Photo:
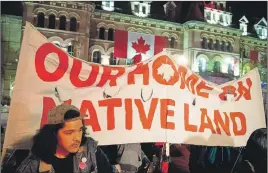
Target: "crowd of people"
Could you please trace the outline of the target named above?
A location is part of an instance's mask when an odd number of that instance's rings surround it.
[[[83,116],[75,106],[62,104],[50,110],[48,114],[48,123],[40,129],[40,130],[33,138],[33,144],[31,150],[18,150],[14,153],[10,155],[7,154],[2,163],[2,172],[7,173],[86,173],[169,173],[267,173],[267,128],[256,129],[251,135],[245,147],[234,148],[232,147],[214,147],[190,145],[179,144],[149,143],[141,144],[137,143],[133,144],[111,145],[107,146],[98,146],[95,140],[87,136],[83,120]],[[169,155],[165,150],[169,149]]]

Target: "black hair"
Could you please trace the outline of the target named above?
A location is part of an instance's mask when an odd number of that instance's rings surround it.
[[[250,161],[250,163],[252,163],[256,172],[267,172],[267,130],[266,128],[262,128],[255,130],[250,136],[247,142],[247,144],[245,148],[245,155],[244,155],[246,160]]]
[[[64,123],[60,123],[62,124],[48,124],[44,126],[39,131],[33,138],[33,145],[31,149],[32,154],[43,161],[47,163],[52,164],[51,163],[53,157],[56,152],[58,140],[57,142],[57,136],[58,130],[64,127]],[[79,112],[75,110],[70,110],[66,112],[64,116],[64,120],[68,120],[80,116]],[[84,121],[83,124],[83,132],[82,137],[81,146],[85,144],[86,140],[85,134],[85,130]]]

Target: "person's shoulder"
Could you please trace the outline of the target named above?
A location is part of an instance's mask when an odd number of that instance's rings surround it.
[[[94,139],[90,137],[86,137],[86,143],[88,143],[96,145],[99,143]]]
[[[85,143],[83,147],[86,147],[88,151],[89,150],[91,150],[94,151],[92,150],[96,151],[97,149],[98,142],[92,138],[90,137],[86,137],[86,139]]]
[[[28,173],[31,169],[31,173],[34,170],[38,171],[38,168],[40,163],[40,159],[39,159],[35,156],[32,154],[30,154],[21,164],[16,170],[16,173]]]

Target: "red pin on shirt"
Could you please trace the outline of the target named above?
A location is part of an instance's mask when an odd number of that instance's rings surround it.
[[[79,163],[79,168],[81,169],[85,169],[86,167],[86,162],[87,160],[84,156],[82,159],[82,162]]]

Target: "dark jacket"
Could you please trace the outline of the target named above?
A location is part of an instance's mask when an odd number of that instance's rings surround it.
[[[80,147],[79,151],[74,155],[73,162],[74,166],[72,167],[74,168],[73,173],[112,173],[113,169],[109,163],[108,159],[99,147],[97,147],[97,142],[90,138],[87,138],[87,140],[84,145]],[[22,162],[22,164],[17,168],[16,173],[55,173],[55,171],[52,166],[51,164],[48,164],[31,154]],[[87,158],[86,165],[87,166],[83,169],[79,168],[79,164],[82,160],[83,157]]]
[[[233,165],[231,162],[231,151],[229,147],[218,147],[198,146],[192,146],[190,152],[189,166],[190,170],[191,173],[198,173],[202,172],[207,173],[224,173],[231,172],[231,170]]]
[[[253,165],[250,161],[246,160],[245,160],[240,163],[235,171],[235,173],[256,173],[255,170],[254,166]],[[265,173],[264,171],[263,173]]]

